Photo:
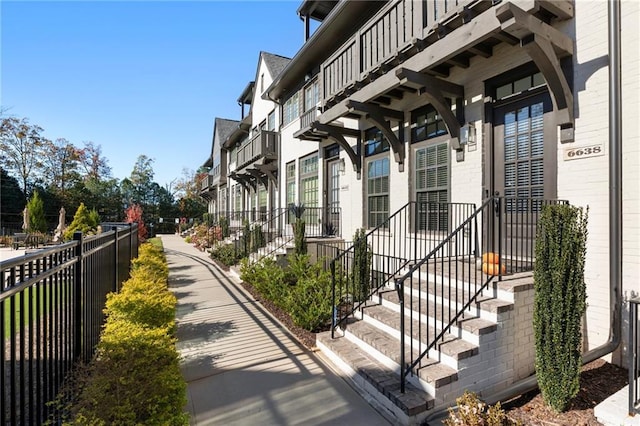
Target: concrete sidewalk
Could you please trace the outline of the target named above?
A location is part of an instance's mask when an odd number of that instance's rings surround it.
[[[161,235],[169,266],[169,287],[178,298],[177,325],[178,346],[182,359],[183,374],[188,383],[188,407],[193,425],[388,425],[388,421],[375,410],[352,388],[322,361],[318,355],[306,349],[248,293],[242,288],[237,278],[220,270],[209,258],[176,235]]]

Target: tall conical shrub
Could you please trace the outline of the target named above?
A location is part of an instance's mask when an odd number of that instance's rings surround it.
[[[534,283],[535,289],[534,314],[534,326],[536,355],[535,364],[538,382],[544,401],[556,411],[564,411],[573,397],[578,393],[581,362],[581,321],[586,309],[586,287],[584,281],[584,268],[586,252],[587,226],[588,213],[579,208],[567,205],[550,205],[544,207],[540,218],[535,247]]]

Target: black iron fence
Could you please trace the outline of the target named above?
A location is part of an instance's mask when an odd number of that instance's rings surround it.
[[[425,256],[455,228],[469,217],[475,209],[475,205],[464,203],[443,203],[409,202],[374,229],[361,236],[334,258],[330,265],[333,285],[333,297],[337,304],[334,309],[332,328],[332,336],[337,327],[344,324],[349,316],[364,304],[376,292],[388,283],[390,279],[403,270],[416,263]],[[453,246],[463,243],[459,240],[452,240],[447,246],[449,250],[454,250]]]
[[[640,374],[640,360],[639,356],[640,350],[640,331],[638,325],[638,307],[640,304],[640,298],[629,299],[629,330],[628,363],[629,385],[628,415],[633,416],[640,413],[640,381],[637,379]]]
[[[42,249],[26,255],[0,262],[0,316],[2,323],[0,330],[2,373],[0,377],[0,424],[42,424],[49,416],[46,404],[55,398],[66,375],[78,361],[87,362],[93,355],[104,320],[104,310],[107,293],[119,290],[120,284],[129,276],[130,260],[138,255],[138,238],[137,225],[115,226],[111,231],[83,238],[82,234],[76,233],[73,241]]]

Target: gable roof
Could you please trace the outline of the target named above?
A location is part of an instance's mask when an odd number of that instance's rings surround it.
[[[266,65],[273,79],[275,80],[288,64],[292,59],[278,55],[262,51],[261,54],[264,59]]]
[[[220,134],[219,135],[219,143],[222,148],[224,143],[240,124],[240,121],[221,118],[216,117],[214,121],[214,125],[211,148],[211,152],[207,159],[202,166],[205,167],[213,167],[213,158],[216,139],[216,133]]]

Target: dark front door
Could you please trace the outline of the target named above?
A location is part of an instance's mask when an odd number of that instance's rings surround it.
[[[511,102],[507,102],[495,107],[493,111],[494,124],[493,129],[493,194],[499,196],[500,204],[495,206],[494,245],[499,241],[501,245],[501,251],[508,260],[507,267],[515,272],[514,262],[530,266],[533,256],[533,247],[537,222],[543,199],[550,200],[556,197],[557,178],[556,151],[556,126],[554,120],[552,103],[548,92],[539,90],[537,94],[524,96]]]

